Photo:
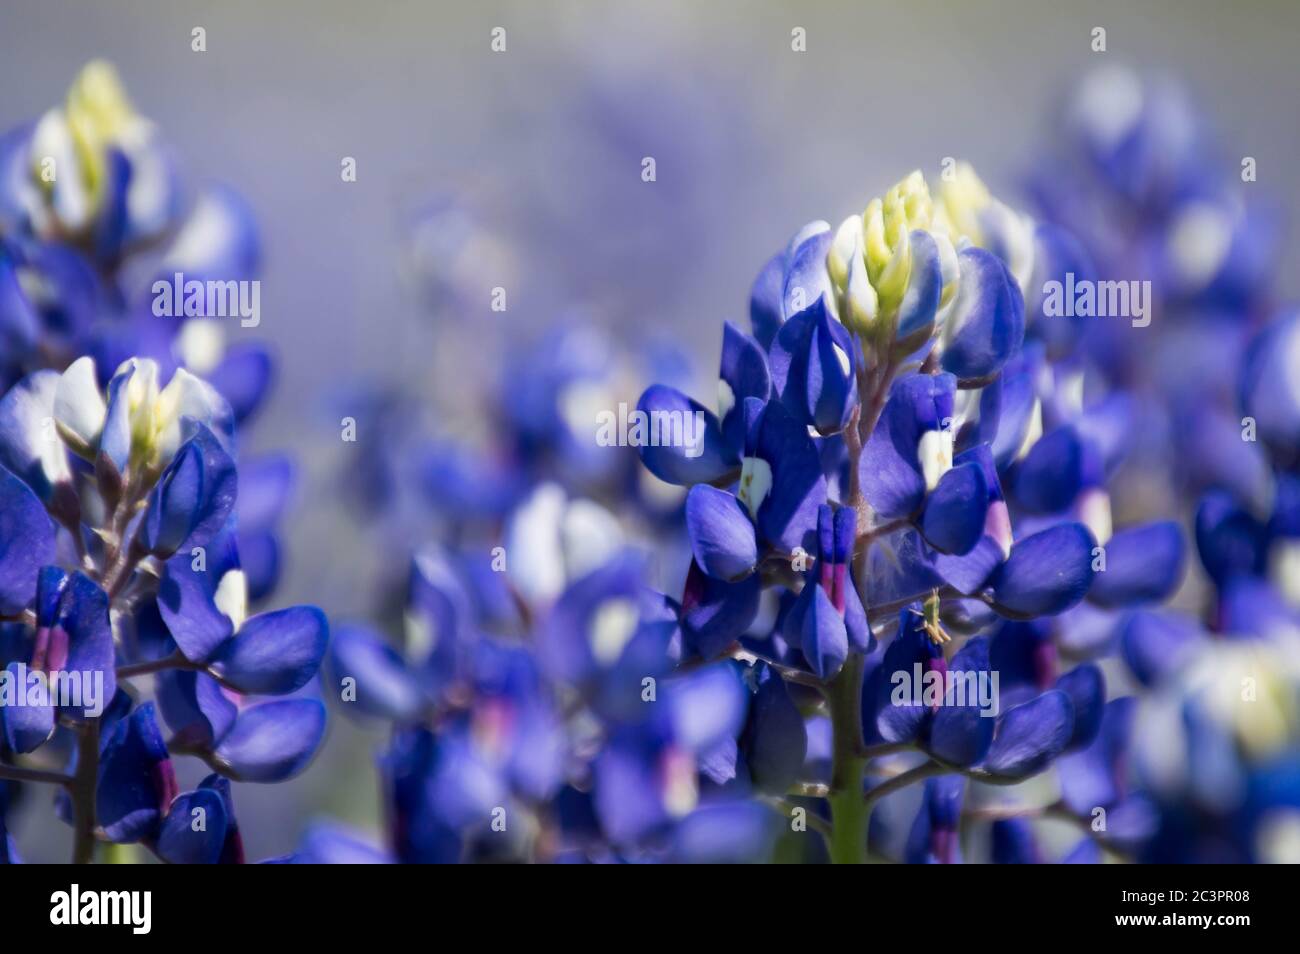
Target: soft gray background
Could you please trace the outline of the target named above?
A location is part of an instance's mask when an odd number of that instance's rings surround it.
[[[510,322],[537,327],[574,300],[620,335],[635,326],[678,334],[712,367],[722,318],[743,321],[749,284],[762,261],[808,218],[841,219],[914,166],[933,174],[942,156],[966,157],[1011,201],[1065,91],[1099,57],[1088,48],[1092,26],[1107,27],[1110,59],[1181,75],[1212,117],[1230,171],[1245,153],[1258,159],[1259,183],[1292,209],[1300,207],[1295,49],[1300,33],[1300,4],[1211,2],[1015,3],[548,3],[244,2],[7,0],[0,9],[0,128],[25,120],[59,102],[77,69],[94,56],[115,62],[139,110],[156,121],[179,150],[191,182],[223,180],[243,191],[260,215],[266,253],[259,334],[275,343],[281,360],[280,383],[252,438],[258,448],[288,448],[303,462],[305,482],[287,533],[289,570],[279,602],[315,601],[333,614],[362,613],[371,603],[372,541],[355,533],[329,475],[343,464],[332,395],[338,383],[377,374],[422,390],[475,391],[493,355],[471,362],[474,321],[496,321],[483,306],[430,309],[398,276],[405,216],[431,193],[473,198],[520,261],[510,289]],[[305,776],[270,793],[240,788],[241,820],[255,856],[289,850],[304,815],[323,809],[374,825],[374,789],[365,740],[335,719],[328,751]],[[65,831],[23,826],[27,855],[64,857]],[[338,164],[345,154],[358,158],[359,182],[342,184]],[[658,158],[658,183],[639,181],[642,155]],[[489,30],[507,28],[509,52],[489,52]],[[793,26],[807,29],[808,53],[789,50]],[[193,26],[207,28],[207,53],[189,50]]]

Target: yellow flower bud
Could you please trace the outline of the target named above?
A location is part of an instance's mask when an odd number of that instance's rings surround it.
[[[106,167],[105,155],[107,146],[121,141],[136,123],[142,122],[129,100],[114,68],[106,61],[96,60],[87,64],[73,81],[65,105],[66,120],[75,142],[84,182],[90,194],[92,207],[97,207],[102,196]]]
[[[880,311],[887,314],[896,310],[907,288],[911,263],[910,232],[915,229],[930,229],[933,205],[925,179],[919,171],[914,171],[888,191],[884,197],[871,200],[863,216],[863,234],[868,277],[878,296]]]
[[[983,246],[983,237],[978,215],[990,204],[991,198],[989,190],[969,163],[961,162],[956,165],[953,176],[941,182],[934,214],[936,231],[944,231],[955,246],[964,239],[977,246]]]

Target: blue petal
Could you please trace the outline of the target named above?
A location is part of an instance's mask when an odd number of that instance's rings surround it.
[[[999,469],[1011,463],[1022,447],[1034,419],[1034,411],[1037,405],[1036,382],[1043,360],[1042,347],[1027,342],[1022,350],[1008,361],[1001,374],[981,392],[978,425],[979,439],[989,443]]]
[[[1099,864],[1104,861],[1100,847],[1092,837],[1085,835],[1061,860],[1061,864]]]
[[[116,656],[109,611],[110,601],[104,590],[83,573],[79,572],[72,576],[62,594],[58,625],[68,636],[68,656],[63,668],[67,671],[81,673],[83,681],[97,673],[102,673],[102,697],[92,701],[83,689],[82,706],[64,707],[63,711],[84,718],[99,716],[95,710],[113,698],[117,689],[115,664]]]
[[[36,623],[38,627],[48,627],[56,625],[60,608],[70,575],[60,567],[53,565],[42,566],[38,574],[36,599],[35,603]]]
[[[55,527],[40,500],[24,482],[0,467],[0,615],[15,615],[28,606],[36,595],[38,570],[44,565],[55,562]]]
[[[109,841],[120,843],[133,842],[152,835],[162,814],[162,810],[174,795],[174,776],[167,751],[155,720],[153,703],[145,703],[115,725],[102,745],[96,797],[97,821]]]
[[[270,387],[274,369],[274,363],[268,350],[262,345],[255,343],[238,343],[229,348],[219,364],[206,375],[207,381],[229,402],[236,424],[242,424],[260,406]]]
[[[1073,427],[1064,426],[1054,430],[1037,441],[1019,464],[1015,478],[1015,494],[1018,501],[1031,511],[1042,513],[1054,513],[1064,510],[1073,502],[1083,487],[1087,452],[1083,442]]]
[[[942,651],[927,635],[921,625],[921,618],[912,610],[920,610],[918,603],[899,611],[899,631],[886,648],[874,678],[864,682],[864,706],[870,705],[870,711],[864,713],[864,724],[873,725],[884,742],[911,742],[919,736],[929,717],[931,709],[922,702],[922,687],[914,684],[915,668],[921,666],[923,674],[933,667],[942,673]],[[912,695],[903,695],[899,704],[894,703],[895,690],[912,683]],[[896,681],[904,677],[908,682],[900,684]]]
[[[1026,687],[1036,691],[1048,688],[1056,673],[1058,655],[1052,635],[1052,628],[1046,620],[1003,620],[991,639],[990,651],[991,667],[1000,674],[1000,686],[1003,691]]]
[[[94,236],[94,246],[97,257],[106,260],[119,258],[128,233],[128,189],[132,173],[131,163],[122,149],[110,144],[103,147],[102,158],[103,165],[99,185],[100,195],[93,228]]]
[[[234,505],[237,491],[237,477],[233,461],[210,430],[204,424],[196,424],[196,433],[182,446],[150,494],[148,511],[142,528],[144,544],[152,554],[166,560],[179,550],[208,544],[225,523]]]
[[[1073,732],[1074,712],[1069,696],[1059,690],[1050,690],[1034,699],[1010,709],[998,718],[993,741],[982,767],[990,774],[1002,778],[1022,778],[1039,772],[1067,747]]]
[[[801,626],[801,650],[813,671],[824,680],[828,680],[838,673],[848,655],[848,637],[844,621],[821,586],[809,584],[813,590]]]
[[[220,646],[210,664],[211,671],[223,681],[242,693],[279,695],[293,692],[305,685],[317,672],[329,639],[328,624],[324,614],[315,606],[297,606],[250,617],[235,636]]]
[[[585,688],[612,660],[603,663],[597,656],[594,643],[600,610],[613,602],[635,605],[643,586],[644,562],[639,554],[627,550],[570,584],[555,603],[538,635],[538,647],[541,663],[552,678]]]
[[[1032,827],[1026,819],[1020,818],[994,820],[991,829],[992,840],[991,857],[994,864],[1034,864],[1041,863],[1041,857],[1038,850]]]
[[[819,298],[806,309],[785,322],[780,328],[771,346],[769,354],[773,391],[791,417],[806,427],[811,421],[807,402],[808,386],[807,380],[810,344],[818,317],[826,314],[827,304],[825,298]]]
[[[166,723],[175,734],[174,741],[181,745],[209,749],[229,731],[239,711],[212,676],[197,671],[176,669],[159,672],[157,679],[157,703]]]
[[[783,314],[786,320],[811,307],[825,296],[830,300],[835,294],[826,264],[827,255],[835,235],[826,222],[816,222],[804,227],[793,241],[788,253],[788,266],[786,271],[782,295]]]
[[[695,560],[708,575],[721,580],[735,580],[752,572],[758,560],[758,549],[754,526],[742,504],[731,494],[708,485],[698,484],[688,492],[685,507],[686,526]]]
[[[116,477],[121,478],[126,472],[131,452],[132,436],[130,397],[130,385],[138,366],[136,359],[129,359],[111,378],[107,386],[107,410],[98,449],[99,461],[108,460]]]
[[[281,544],[276,535],[270,532],[247,531],[240,528],[239,537],[241,567],[245,575],[248,599],[252,603],[258,602],[273,592],[279,581],[281,569]]]
[[[983,523],[974,546],[964,553],[958,554],[935,553],[929,556],[934,570],[943,580],[963,594],[972,594],[982,588],[998,565],[1006,558],[1012,537],[1009,512],[1002,495],[996,469],[989,446],[981,443],[959,454],[955,460],[956,469],[973,464],[981,469],[987,490],[987,496],[983,510]]]
[[[702,806],[680,821],[674,830],[670,857],[675,864],[736,864],[765,862],[769,860],[772,847],[779,830],[779,820],[772,811],[760,803],[751,801],[727,801]]]
[[[1265,328],[1250,345],[1244,360],[1241,378],[1241,402],[1246,414],[1255,419],[1259,438],[1284,462],[1294,462],[1300,442],[1300,398],[1294,386],[1295,370],[1293,357],[1300,346],[1300,312],[1293,309]]]
[[[19,283],[17,271],[11,258],[0,245],[0,347],[7,358],[11,355],[23,355],[36,343],[40,328],[40,317]]]
[[[704,433],[693,447],[676,446],[671,442],[654,445],[649,442],[652,435],[648,434],[637,450],[645,466],[656,476],[669,483],[684,486],[718,481],[739,467],[740,461],[735,449],[726,444],[717,417],[702,406],[675,389],[660,385],[653,385],[642,394],[637,408],[644,416],[646,422],[658,420],[681,420],[693,432],[698,413],[704,422]]]
[[[761,662],[754,670],[758,688],[751,702],[749,719],[744,733],[743,744],[752,783],[759,791],[774,795],[783,795],[799,777],[806,756],[807,738],[803,718],[791,697],[783,678]]]
[[[863,449],[859,466],[860,481],[868,501],[881,517],[892,520],[910,515],[921,503],[926,491],[926,485],[919,458],[919,446],[923,433],[951,427],[956,380],[951,374],[914,374],[896,380],[879,422]]]
[[[225,186],[212,186],[203,191],[159,268],[159,277],[170,282],[176,272],[183,273],[185,280],[248,280],[255,274],[260,257],[260,245],[255,215],[249,203],[235,191]]]
[[[783,294],[785,255],[784,251],[770,258],[756,278],[750,293],[750,314],[752,331],[759,344],[765,349],[770,347],[784,319],[782,298]]]
[[[345,678],[355,679],[355,700],[345,703],[345,710],[354,706],[362,712],[398,721],[411,721],[424,709],[426,704],[418,684],[400,654],[377,634],[362,626],[350,625],[341,627],[334,632],[329,651],[332,670],[336,686],[341,687]]]
[[[1105,570],[1096,575],[1088,595],[1090,601],[1103,607],[1110,608],[1160,601],[1172,595],[1182,578],[1185,567],[1185,549],[1180,527],[1174,522],[1160,522],[1127,529],[1112,536],[1105,545]]]
[[[594,710],[605,718],[634,720],[643,716],[642,687],[646,678],[662,679],[672,666],[672,650],[675,645],[680,647],[681,637],[676,618],[669,620],[655,620],[647,618],[643,609],[642,619],[613,666],[604,670],[595,681],[592,703]]]
[[[720,367],[720,390],[724,382],[729,392],[724,392],[732,405],[724,411],[721,407],[723,432],[728,446],[735,448],[743,447],[745,435],[744,408],[746,399],[752,397],[766,402],[771,392],[771,379],[765,354],[755,341],[742,333],[729,322],[725,322]]]
[[[436,692],[441,692],[461,678],[466,652],[467,631],[472,618],[470,598],[448,555],[437,548],[425,547],[411,559],[408,579],[406,612],[432,636],[432,647],[423,661],[417,661]],[[603,567],[571,585],[572,597],[567,592],[556,605],[556,609],[590,589],[599,589],[600,584],[595,584],[596,573],[615,572]],[[553,632],[565,633],[562,627],[551,628],[548,624],[541,635],[539,650],[545,661],[550,650],[549,636]],[[571,646],[587,632],[584,628],[569,631],[570,642],[562,645]],[[616,573],[621,579],[636,572],[634,565],[629,565]],[[633,585],[629,582],[621,584],[629,589]],[[586,659],[579,651],[578,659]]]
[[[617,846],[637,841],[666,824],[670,818],[663,802],[662,784],[657,767],[663,753],[658,741],[636,728],[624,727],[615,731],[593,764],[594,804],[596,813],[605,836]]]
[[[1211,491],[1202,498],[1195,517],[1195,535],[1199,556],[1206,570],[1215,582],[1220,584],[1237,575],[1261,575],[1264,569],[1267,555],[1267,530],[1254,517],[1247,512],[1229,495],[1220,491]]]
[[[920,528],[927,542],[941,553],[962,555],[971,551],[983,534],[989,501],[988,488],[982,467],[972,462],[953,467],[945,473],[925,502]]]
[[[205,662],[222,642],[233,634],[232,620],[217,608],[214,599],[220,574],[214,560],[209,559],[206,570],[194,570],[191,555],[182,553],[167,562],[157,598],[159,612],[182,653],[193,662]]]
[[[923,788],[920,807],[905,844],[904,861],[910,864],[929,864],[934,863],[953,864],[961,862],[960,843],[958,833],[966,780],[962,775],[953,774],[927,779]]]
[[[669,681],[664,688],[665,703],[674,741],[689,750],[698,754],[712,749],[724,740],[735,739],[744,724],[748,703],[748,694],[741,682],[734,663],[722,662],[709,665]]]
[[[1278,632],[1288,632],[1300,623],[1295,609],[1269,581],[1239,575],[1223,583],[1220,588],[1216,627],[1219,632],[1242,635],[1254,635],[1271,640]]]
[[[811,543],[810,536],[816,529],[818,507],[826,502],[826,482],[816,448],[806,429],[797,424],[778,402],[770,402],[764,411],[758,437],[758,457],[770,464],[772,475],[771,489],[759,508],[757,522],[762,538],[785,553],[792,553],[796,547]]]
[[[857,397],[856,382],[852,366],[853,343],[847,330],[831,315],[826,297],[822,297],[783,324],[771,348],[771,377],[775,392],[792,418],[803,426],[813,425],[823,434],[834,433],[842,428]],[[841,364],[840,354],[848,364],[847,368]]]
[[[850,647],[860,652],[867,653],[874,651],[876,644],[875,637],[870,628],[869,621],[858,591],[856,582],[850,573],[844,592],[845,598],[845,623]]]
[[[1088,591],[1094,576],[1092,568],[1094,540],[1088,530],[1079,523],[1063,523],[1016,542],[1008,559],[991,577],[992,605],[1002,615],[1016,620],[1058,614],[1079,602]]]
[[[955,334],[944,348],[941,364],[944,370],[964,380],[976,380],[996,374],[1021,345],[1024,333],[1024,304],[1020,291],[1004,265],[996,256],[982,249],[971,247],[959,252],[960,278],[958,292],[945,319],[945,324],[955,329]]]
[[[856,359],[853,338],[840,322],[823,309],[817,316],[810,339],[806,378],[805,406],[809,411],[812,425],[823,435],[840,432],[847,423],[853,409],[859,403],[854,366]]]
[[[922,230],[915,230],[910,233],[911,265],[907,288],[899,308],[897,328],[895,335],[897,341],[917,347],[930,332],[939,307],[943,286],[942,271],[938,246],[930,234]]]
[[[449,863],[459,859],[462,845],[460,836],[443,821],[434,801],[429,778],[438,756],[438,744],[434,734],[423,728],[401,730],[395,733],[391,747],[382,759],[381,764],[391,799],[393,814],[391,834],[397,856],[403,863]]]
[[[948,764],[963,766],[974,764],[988,752],[994,731],[997,699],[992,697],[990,707],[985,709],[980,698],[980,683],[989,684],[989,656],[987,639],[977,637],[967,642],[951,661],[947,669],[960,683],[954,681],[952,691],[947,693],[932,722],[929,744],[929,750]]]
[[[736,740],[728,738],[721,741],[713,747],[699,754],[697,758],[700,775],[716,786],[726,786],[737,778],[737,765],[739,752]]]
[[[305,768],[315,754],[323,737],[326,719],[324,705],[313,699],[291,699],[263,703],[240,712],[233,727],[217,746],[215,753],[221,773],[237,781],[260,782],[278,782],[293,777]]]
[[[55,725],[55,711],[48,682],[37,682],[38,676],[20,663],[14,662],[6,667],[7,677],[15,704],[0,705],[0,725],[3,729],[3,741],[8,749],[19,754],[31,753],[45,743],[53,733]]]
[[[1094,740],[1100,728],[1106,699],[1106,689],[1104,677],[1100,669],[1091,662],[1079,666],[1062,675],[1056,682],[1055,688],[1063,692],[1070,697],[1074,713],[1073,729],[1066,748],[1073,750],[1087,746]]]
[[[1026,302],[1026,321],[1033,335],[1046,343],[1053,357],[1065,355],[1073,348],[1079,336],[1085,331],[1087,319],[1047,314],[1044,307],[1047,299],[1046,286],[1049,281],[1068,282],[1067,275],[1073,275],[1075,282],[1092,280],[1096,273],[1091,259],[1083,245],[1065,229],[1049,224],[1039,224],[1035,230],[1034,267],[1030,287],[1031,291],[1030,300]]]
[[[1104,706],[1100,730],[1091,744],[1081,751],[1066,754],[1057,763],[1063,801],[1075,814],[1086,817],[1097,807],[1108,808],[1121,798],[1124,781],[1120,776],[1129,751],[1129,742],[1138,703],[1137,697],[1128,696],[1113,700]]]
[[[160,858],[169,863],[178,864],[215,864],[220,861],[226,838],[227,826],[226,809],[221,795],[214,790],[202,788],[180,794],[173,800],[160,828],[155,849]]]
[[[372,845],[357,833],[340,825],[326,822],[319,822],[311,825],[304,834],[292,859],[294,864],[391,864],[394,860],[387,852]]]
[[[1119,637],[1121,654],[1135,678],[1144,686],[1154,686],[1166,673],[1174,671],[1195,647],[1201,637],[1198,628],[1192,620],[1180,614],[1140,610],[1131,614],[1121,626]]]

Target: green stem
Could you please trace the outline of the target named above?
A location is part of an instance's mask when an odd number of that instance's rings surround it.
[[[76,773],[69,788],[74,811],[74,829],[75,837],[73,863],[86,864],[93,860],[95,845],[96,811],[96,794],[99,758],[99,719],[91,719],[79,731],[77,763]]]
[[[831,859],[835,864],[861,864],[866,862],[868,808],[863,799],[863,779],[867,760],[860,753],[863,746],[861,726],[861,698],[863,655],[852,651],[839,674],[830,684],[828,694],[833,733],[833,754],[831,792],[829,800],[832,820]]]

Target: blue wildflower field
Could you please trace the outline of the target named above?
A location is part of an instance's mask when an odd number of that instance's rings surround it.
[[[1292,863],[1300,861],[1300,322],[1287,221],[1297,211],[1292,130],[1267,80],[1235,111],[1204,77],[1297,76],[1264,37],[1228,41],[1206,65],[1117,12],[1064,26],[983,10],[967,44],[936,10],[809,12],[792,3],[660,11],[403,8],[367,35],[344,3],[319,12],[172,9],[132,31],[103,10],[62,38],[54,9],[18,4],[0,14],[0,60],[15,63],[0,105],[0,557],[0,861],[103,863]],[[926,49],[942,83],[896,67]],[[1202,10],[1177,29],[1213,34],[1218,15]],[[1045,47],[1009,56],[1006,36]]]

